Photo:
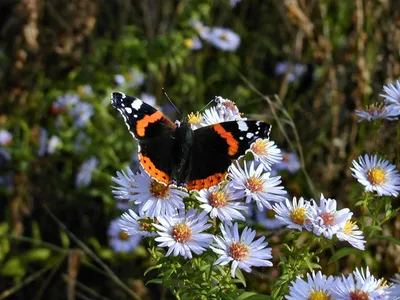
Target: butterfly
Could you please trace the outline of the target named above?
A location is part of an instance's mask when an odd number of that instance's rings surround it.
[[[111,104],[121,113],[130,132],[138,142],[139,161],[144,170],[153,178],[160,182],[167,184],[175,183],[179,186],[183,186],[190,190],[198,190],[215,186],[224,180],[231,162],[243,155],[253,142],[260,138],[264,139],[269,138],[271,126],[265,122],[244,120],[222,122],[193,130],[186,117],[179,125],[175,124],[158,110],[137,98],[126,95],[120,92],[114,92],[111,96]]]

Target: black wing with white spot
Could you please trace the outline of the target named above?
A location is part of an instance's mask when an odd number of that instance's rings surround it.
[[[129,96],[119,92],[114,92],[111,96],[111,103],[122,115],[129,130],[136,139],[140,140],[147,140],[164,136],[170,136],[177,126],[165,116],[161,112],[137,98]]]

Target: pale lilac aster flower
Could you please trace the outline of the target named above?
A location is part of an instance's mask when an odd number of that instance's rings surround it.
[[[210,108],[206,109],[203,113],[201,117],[201,121],[199,127],[202,127],[211,125],[227,121],[231,121],[230,120],[226,120],[223,116],[221,116],[215,106]]]
[[[267,171],[271,170],[271,166],[276,163],[282,160],[281,150],[276,146],[274,142],[267,139],[258,139],[254,142],[253,142],[248,150],[246,150],[246,153],[251,152],[253,155],[255,161],[261,162],[265,170]]]
[[[232,261],[231,270],[231,276],[235,278],[236,269],[238,268],[243,270],[246,272],[251,272],[251,266],[260,267],[267,267],[272,266],[272,262],[268,260],[272,258],[271,252],[271,248],[267,248],[268,243],[264,241],[266,237],[262,237],[254,241],[256,235],[256,231],[251,229],[252,228],[245,227],[240,236],[239,234],[238,227],[238,223],[234,223],[232,227],[229,227],[226,223],[225,226],[221,223],[220,228],[223,236],[214,236],[215,243],[210,247],[219,257],[213,265],[226,265]]]
[[[302,229],[310,225],[310,221],[308,218],[309,211],[310,209],[310,205],[309,201],[304,200],[302,196],[298,201],[295,196],[291,202],[287,199],[283,202],[275,204],[273,208],[276,214],[276,218],[282,222],[282,223],[286,224],[288,228],[296,229],[302,231]]]
[[[361,184],[365,186],[365,191],[370,192],[376,191],[378,195],[383,196],[381,195],[392,196],[397,197],[399,193],[400,189],[400,175],[396,169],[396,166],[389,163],[389,161],[380,158],[376,155],[369,156],[365,153],[364,158],[360,156],[357,161],[353,160],[353,168],[351,168],[353,175]]]
[[[5,146],[11,144],[12,140],[12,135],[9,131],[5,130],[0,130],[0,145]]]
[[[116,252],[132,252],[140,243],[142,239],[142,235],[128,235],[126,231],[119,226],[119,218],[111,222],[108,229],[109,241],[110,247]]]
[[[365,271],[362,268],[361,270],[357,269],[351,274],[347,278],[344,276],[336,280],[336,284],[332,287],[331,291],[334,299],[340,300],[363,299],[375,300],[392,299],[388,297],[389,292],[389,288],[384,283],[384,279],[376,279],[372,274],[371,276],[368,266]]]
[[[400,114],[400,106],[396,107],[392,105],[388,106],[384,106],[372,105],[374,106],[367,107],[366,110],[355,110],[355,112],[360,118],[361,119],[357,122],[361,122],[365,120],[368,121],[372,121],[378,119],[395,120],[399,119],[397,118]]]
[[[85,94],[89,96],[92,96],[93,95],[93,91],[92,87],[88,84],[84,84],[82,88],[84,93]]]
[[[174,215],[178,209],[184,209],[183,197],[188,195],[184,190],[179,189],[174,185],[167,185],[156,180],[150,177],[146,172],[142,171],[141,173],[136,175],[135,178],[136,185],[132,187],[131,192],[136,195],[134,199],[135,204],[139,204],[139,212],[144,213],[151,218],[169,215]]]
[[[399,80],[396,80],[395,85],[394,85],[391,83],[383,87],[385,94],[381,94],[380,96],[384,97],[386,105],[387,104],[388,105],[393,104],[398,107],[400,106],[400,84]]]
[[[84,127],[88,121],[94,113],[94,109],[92,105],[88,103],[84,102],[79,102],[72,107],[71,114],[74,120],[74,126],[78,128]]]
[[[44,156],[42,155],[46,154],[47,148],[48,137],[48,133],[46,129],[42,128],[40,128],[39,146],[38,155],[40,156]]]
[[[231,7],[235,7],[240,1],[241,3],[241,0],[230,0],[230,3]]]
[[[300,162],[296,154],[283,151],[281,151],[282,155],[282,161],[277,163],[273,165],[273,169],[277,171],[282,171],[286,170],[293,174],[293,173],[297,172],[300,168],[301,167]]]
[[[345,241],[349,242],[352,246],[361,250],[364,250],[366,241],[364,239],[363,233],[358,227],[356,223],[351,221],[352,220],[347,220],[346,222],[342,223],[342,224],[339,229],[336,233],[336,235],[340,241]]]
[[[255,169],[253,161],[242,169],[239,163],[232,164],[228,171],[228,175],[232,180],[230,183],[234,191],[238,194],[237,197],[245,197],[247,203],[251,202],[252,200],[256,202],[258,208],[261,212],[265,208],[272,209],[271,202],[280,202],[285,200],[285,196],[281,196],[287,194],[283,187],[278,185],[281,183],[280,176],[275,177],[271,177],[269,172],[263,172],[264,168],[261,164]]]
[[[400,274],[395,274],[395,278],[392,278],[391,280],[393,283],[391,287],[389,288],[388,293],[389,297],[391,297],[391,299],[400,299]]]
[[[152,224],[156,227],[159,237],[155,238],[155,241],[159,242],[158,247],[167,247],[169,248],[166,254],[168,257],[172,252],[175,257],[176,256],[180,255],[186,258],[192,259],[192,253],[199,254],[203,253],[209,246],[212,239],[212,234],[202,233],[213,225],[207,223],[209,219],[206,212],[204,211],[198,215],[196,209],[190,209],[186,214],[182,209],[178,214],[172,216],[160,217],[157,218],[159,224]]]
[[[230,99],[225,99],[220,96],[216,96],[214,101],[216,102],[216,109],[221,117],[225,120],[228,121],[247,120],[247,118],[242,117],[241,113],[240,113],[238,108],[233,101],[229,100]]]
[[[236,202],[232,200],[238,200],[232,195],[234,195],[229,185],[222,188],[218,185],[210,188],[200,190],[196,196],[195,194],[196,199],[203,203],[199,206],[211,215],[210,216],[212,219],[217,218],[226,223],[230,225],[232,224],[231,220],[245,220],[245,218],[240,211],[246,211],[247,207],[244,203],[240,202]]]
[[[52,103],[52,112],[55,113],[61,113],[66,111],[71,108],[75,105],[80,102],[80,98],[78,94],[72,93],[68,93],[61,96],[57,97],[56,101]]]
[[[127,232],[128,235],[140,235],[145,237],[156,236],[158,235],[153,229],[153,225],[152,225],[155,221],[154,219],[150,218],[143,213],[137,214],[130,208],[127,212],[123,213],[119,221],[120,227]]]
[[[333,235],[337,233],[345,224],[347,220],[350,220],[353,213],[347,208],[337,210],[337,203],[335,199],[325,199],[321,193],[320,202],[319,206],[312,198],[308,217],[312,225],[312,228],[305,228],[311,231],[318,236],[323,235],[328,239],[332,239]]]
[[[140,99],[144,102],[154,107],[156,104],[156,97],[154,95],[146,93],[141,93]]]
[[[263,226],[265,228],[269,230],[277,229],[283,227],[285,224],[280,219],[276,218],[276,214],[274,210],[270,209],[266,209],[263,211],[259,211],[257,210],[256,216],[257,222]]]
[[[0,148],[0,165],[4,164],[6,161],[10,161],[11,160],[11,156],[9,152],[4,149]]]
[[[199,38],[200,37],[195,36],[195,37],[185,39],[184,43],[186,47],[192,50],[198,50],[202,48],[204,46]]]
[[[200,36],[202,39],[207,40],[209,39],[211,30],[208,26],[206,26],[200,21],[196,20],[192,20],[191,23],[191,24],[196,31]]]
[[[79,187],[83,187],[89,185],[92,179],[92,173],[97,166],[98,164],[98,160],[96,157],[92,156],[92,157],[84,161],[80,168],[78,173],[76,177],[76,186]]]
[[[81,131],[80,131],[74,140],[73,144],[73,148],[77,151],[81,152],[87,149],[87,146],[91,143],[91,139],[90,138],[85,132]]]
[[[48,141],[47,146],[47,153],[52,154],[58,149],[61,147],[62,143],[61,139],[57,136],[53,135],[53,137],[52,135]]]
[[[276,75],[280,75],[287,74],[287,79],[289,82],[293,82],[300,77],[306,72],[307,68],[305,65],[301,64],[294,64],[287,62],[280,62],[276,64],[275,69],[275,73]]]
[[[119,186],[113,186],[113,188],[112,192],[114,196],[114,198],[118,201],[125,201],[123,200],[131,201],[135,201],[137,193],[132,189],[137,185],[135,177],[141,176],[133,173],[131,169],[128,167],[126,167],[126,174],[122,169],[121,172],[117,171],[117,177],[112,177],[112,181],[118,185]]]
[[[236,33],[234,32],[230,29],[218,27],[213,27],[215,28],[211,28],[211,32],[209,34],[207,41],[211,43],[214,46],[224,51],[236,51],[240,44],[240,36]]]
[[[118,84],[116,85],[121,86],[125,84],[126,82],[126,81],[125,77],[121,74],[117,74],[115,75],[114,76],[114,81]]]
[[[332,296],[332,289],[335,285],[335,278],[332,276],[326,277],[328,276],[324,275],[319,271],[315,274],[314,270],[311,275],[309,272],[307,275],[307,281],[303,280],[300,276],[296,280],[291,282],[291,286],[289,288],[289,295],[284,298],[290,300],[316,299],[337,299]]]

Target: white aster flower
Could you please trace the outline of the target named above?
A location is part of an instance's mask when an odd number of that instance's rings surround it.
[[[348,208],[337,210],[337,203],[335,199],[325,199],[322,193],[319,206],[312,198],[311,200],[311,204],[309,212],[309,218],[312,225],[312,228],[305,227],[311,231],[318,236],[323,235],[328,239],[332,239],[333,235],[337,233],[340,229],[340,228],[344,226],[346,221],[351,219],[352,213]]]
[[[52,104],[52,108],[51,109],[54,114],[61,113],[65,112],[66,111],[80,102],[80,98],[78,94],[72,93],[68,93],[61,96],[57,97],[56,101]]]
[[[285,225],[280,219],[276,218],[276,214],[274,210],[272,209],[266,209],[263,211],[259,211],[257,210],[256,216],[257,222],[263,226],[265,228],[269,230],[277,229],[282,227]]]
[[[0,130],[0,145],[10,145],[12,141],[12,135],[9,131],[5,130]]]
[[[241,235],[239,235],[238,224],[234,223],[232,227],[221,224],[220,228],[223,236],[214,236],[214,240],[215,242],[211,248],[219,257],[214,264],[217,265],[225,265],[232,262],[231,269],[231,276],[234,277],[237,267],[247,272],[251,272],[251,266],[262,267],[272,266],[272,262],[268,260],[272,258],[271,253],[271,248],[267,248],[268,243],[264,242],[265,236],[253,241],[256,235],[256,231],[251,229],[252,228],[245,227]]]
[[[156,97],[154,95],[146,93],[141,93],[140,98],[142,101],[154,107],[156,107]]]
[[[389,287],[388,294],[390,298],[391,299],[400,299],[400,274],[395,274],[395,278],[393,278],[390,280],[394,283],[393,284],[390,288]]]
[[[361,119],[357,122],[361,122],[365,120],[368,121],[372,121],[378,119],[395,120],[399,119],[397,118],[400,114],[400,106],[398,107],[397,107],[393,105],[386,106],[378,105],[370,105],[372,106],[366,108],[366,110],[355,110],[355,112],[360,118]]]
[[[204,25],[201,21],[196,20],[192,20],[191,23],[193,27],[202,39],[207,40],[209,39],[210,33],[211,31],[209,27]]]
[[[207,39],[207,41],[211,43],[214,46],[224,51],[236,51],[240,44],[240,36],[236,33],[229,29],[225,28],[217,27],[213,27],[215,28],[211,28],[211,30]]]
[[[207,223],[209,219],[205,211],[197,215],[197,210],[191,208],[186,214],[183,210],[174,216],[158,217],[157,219],[160,224],[154,224],[152,225],[158,229],[157,234],[160,236],[154,239],[159,243],[158,247],[167,247],[169,248],[166,254],[168,257],[172,252],[174,256],[182,255],[185,258],[192,258],[192,251],[196,254],[201,254],[208,248],[212,238],[212,234],[202,233],[213,225]]]
[[[123,213],[119,220],[119,224],[122,229],[125,230],[128,235],[138,235],[146,237],[157,236],[157,235],[153,229],[153,223],[156,223],[156,220],[150,218],[141,212],[140,215],[136,214],[131,208],[127,212]]]
[[[385,94],[381,94],[382,97],[384,97],[386,105],[387,104],[393,104],[397,106],[400,106],[400,84],[399,80],[396,80],[395,86],[391,83],[383,87]]]
[[[51,136],[48,142],[47,149],[47,153],[52,154],[58,149],[60,148],[62,143],[61,139],[57,136],[53,135],[54,136]]]
[[[216,102],[216,109],[221,117],[226,121],[228,121],[247,120],[247,118],[242,117],[237,106],[236,106],[234,102],[228,99],[224,99],[224,98],[220,96],[216,96],[214,101]]]
[[[117,171],[117,177],[112,177],[112,181],[119,185],[120,186],[113,187],[112,193],[113,193],[115,199],[119,201],[125,201],[123,200],[134,201],[136,198],[137,193],[133,191],[133,187],[137,186],[136,185],[136,181],[135,180],[136,176],[129,167],[126,167],[126,173],[122,170],[121,172]]]
[[[247,207],[244,203],[232,201],[238,199],[233,197],[234,195],[229,185],[222,188],[218,185],[207,189],[203,189],[199,191],[197,195],[195,195],[196,199],[203,203],[200,207],[210,214],[211,219],[217,218],[226,223],[230,225],[232,224],[231,220],[245,220],[245,218],[240,211],[246,211]]]
[[[389,161],[380,158],[376,155],[372,155],[371,157],[366,154],[364,157],[360,156],[357,161],[353,160],[353,168],[350,169],[353,171],[353,177],[357,178],[360,183],[365,186],[365,190],[368,192],[376,191],[380,196],[384,195],[397,197],[399,193],[400,189],[400,175],[396,169],[396,166],[389,163]]]
[[[332,291],[333,299],[341,300],[362,299],[377,300],[392,299],[388,297],[389,288],[385,284],[383,279],[377,279],[372,275],[367,267],[366,271],[357,269],[351,274],[347,278],[344,276],[336,280],[336,284],[332,287]]]
[[[114,81],[118,84],[116,85],[121,86],[125,84],[126,82],[126,81],[125,77],[121,74],[117,74],[115,75],[114,76]]]
[[[111,221],[108,229],[109,243],[112,249],[116,252],[130,252],[134,250],[140,243],[143,237],[139,235],[128,235],[126,231],[122,229],[119,223],[118,219]]]
[[[142,171],[141,173],[136,175],[135,178],[136,185],[132,186],[131,191],[132,194],[136,194],[134,198],[135,204],[139,204],[139,213],[145,213],[148,217],[153,218],[168,215],[174,215],[178,209],[184,209],[183,197],[187,196],[187,193],[173,185],[167,185],[150,177],[146,172]]]
[[[227,121],[232,121],[230,120],[226,120],[219,112],[216,107],[210,107],[204,111],[201,117],[200,127],[208,126],[211,125]]]
[[[364,239],[363,233],[358,227],[356,223],[351,221],[352,220],[347,220],[346,222],[342,223],[342,224],[339,229],[336,233],[337,236],[340,241],[345,241],[349,242],[352,246],[361,250],[364,250],[366,241]]]
[[[281,151],[282,155],[282,161],[277,163],[273,165],[273,169],[277,171],[282,171],[286,170],[293,174],[293,173],[297,172],[300,168],[301,167],[300,162],[296,154],[294,153],[290,153],[283,151]]]
[[[293,197],[292,203],[287,199],[283,202],[275,204],[273,208],[276,214],[276,218],[280,220],[282,223],[286,224],[288,228],[297,229],[301,231],[309,225],[310,221],[308,218],[310,207],[310,202],[306,201],[302,197],[297,201],[296,197]]]
[[[83,187],[89,185],[92,179],[92,173],[97,166],[98,164],[98,159],[93,156],[83,162],[76,177],[76,183],[77,187]]]
[[[306,281],[299,277],[297,277],[296,281],[292,281],[289,290],[289,295],[284,298],[290,300],[315,299],[327,299],[325,300],[333,299],[331,290],[335,285],[335,278],[332,276],[326,277],[328,276],[324,275],[319,271],[315,274],[314,270],[311,274],[307,273],[307,281]]]
[[[238,162],[236,164],[232,164],[228,171],[228,175],[232,180],[230,184],[238,195],[237,197],[245,197],[247,203],[251,202],[252,200],[256,202],[258,208],[261,212],[265,208],[272,209],[271,202],[280,202],[285,200],[285,196],[281,196],[287,194],[283,187],[278,185],[281,183],[280,176],[272,177],[270,172],[264,172],[264,167],[260,164],[256,169],[254,166],[254,162],[244,166],[244,169],[241,168]]]
[[[282,160],[281,150],[277,147],[273,141],[269,141],[269,139],[258,139],[252,143],[250,147],[246,152],[252,152],[255,161],[261,162],[265,170],[270,171],[272,165]]]

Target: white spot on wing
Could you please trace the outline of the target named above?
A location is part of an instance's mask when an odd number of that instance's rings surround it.
[[[133,109],[138,110],[139,110],[143,103],[141,100],[137,99],[131,103],[133,104],[131,105]]]
[[[250,132],[249,132],[246,134],[246,138],[250,139],[251,138],[255,135],[254,134]]]
[[[132,113],[132,109],[128,107],[125,108],[125,109],[128,114],[131,114]]]
[[[121,93],[122,97],[122,99],[125,99],[126,97],[127,96],[123,93]]]
[[[242,140],[245,138],[242,136],[240,136],[239,139]]]
[[[133,115],[135,119],[136,118],[139,116],[136,114]]]
[[[248,129],[248,124],[247,126],[246,122],[243,121],[239,121],[237,122],[239,130],[242,131],[247,131]]]

